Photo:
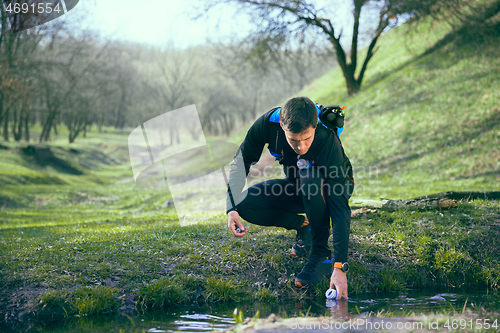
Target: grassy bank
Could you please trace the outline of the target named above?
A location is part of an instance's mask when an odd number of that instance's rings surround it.
[[[294,278],[306,261],[292,258],[288,252],[296,233],[280,229],[250,226],[250,233],[242,239],[232,238],[226,227],[226,217],[222,214],[194,225],[182,226],[178,224],[174,209],[165,205],[170,195],[164,191],[141,190],[132,182],[114,182],[115,178],[102,175],[110,173],[123,176],[131,172],[123,165],[101,165],[94,170],[83,168],[87,182],[72,181],[71,185],[31,184],[2,186],[3,208],[0,212],[2,296],[2,313],[12,319],[22,310],[46,318],[58,318],[62,316],[82,316],[131,309],[144,310],[196,302],[201,304],[234,301],[274,301],[282,299],[324,298],[323,294],[328,285],[328,280],[307,292],[293,287]],[[447,211],[375,213],[353,220],[350,253],[349,291],[351,295],[374,292],[396,292],[405,288],[445,288],[475,290],[497,290],[500,285],[499,243],[500,235],[500,202],[473,201]],[[2,157],[11,153],[12,160],[27,158],[19,147],[1,150]],[[61,159],[77,164],[71,159],[74,153],[54,147]],[[49,168],[38,171],[47,177],[56,178]],[[82,148],[81,154],[90,154],[93,148]]]
[[[360,198],[381,198],[403,199],[446,190],[497,190],[500,179],[500,127],[500,51],[498,47],[499,36],[482,36],[478,34],[464,34],[442,39],[451,30],[447,24],[424,23],[410,31],[403,25],[380,38],[380,48],[370,62],[361,92],[352,98],[346,95],[340,68],[335,68],[300,93],[322,104],[337,104],[346,105],[346,123],[342,138],[346,151],[355,168],[358,187],[354,196]]]

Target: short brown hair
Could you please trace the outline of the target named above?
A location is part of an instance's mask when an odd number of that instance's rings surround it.
[[[302,133],[310,127],[316,128],[318,121],[318,116],[316,107],[310,99],[306,97],[294,97],[286,102],[281,109],[280,114],[280,122],[285,130],[294,133]]]

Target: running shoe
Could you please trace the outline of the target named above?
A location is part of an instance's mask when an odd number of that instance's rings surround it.
[[[313,285],[318,283],[325,278],[331,276],[332,272],[332,263],[333,261],[331,257],[322,256],[314,254],[311,254],[308,262],[297,276],[295,279],[295,286],[301,288],[307,288]]]
[[[308,225],[301,227],[297,232],[295,243],[291,249],[291,253],[292,255],[297,257],[301,257],[308,254],[311,248],[312,238],[310,229],[309,225]]]

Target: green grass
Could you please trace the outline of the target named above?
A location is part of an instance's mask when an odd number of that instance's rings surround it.
[[[76,304],[78,296],[81,301],[78,306],[69,307],[68,313],[82,315],[98,312],[89,299],[96,296],[80,297],[72,289],[102,286],[114,291],[113,298],[125,294],[134,296],[138,308],[169,307],[194,301],[205,302],[249,301],[311,297],[322,297],[328,286],[328,281],[306,293],[293,287],[293,279],[306,261],[290,257],[289,250],[295,235],[282,229],[252,226],[250,234],[240,240],[231,237],[225,225],[225,216],[221,215],[204,222],[188,226],[180,226],[173,217],[172,209],[136,212],[134,205],[120,206],[121,198],[114,205],[109,205],[107,214],[101,218],[91,213],[85,202],[75,203],[67,211],[50,202],[41,208],[35,206],[0,211],[2,226],[0,243],[2,275],[7,286],[14,289],[28,282],[33,294],[56,298],[53,292],[61,292],[61,303]],[[500,202],[473,201],[444,212],[401,212],[369,214],[365,219],[353,219],[350,260],[352,269],[349,275],[349,293],[353,295],[369,292],[389,292],[408,288],[444,288],[478,290],[499,289],[500,267],[498,256],[500,230],[497,225],[500,214]],[[24,224],[11,217],[19,214],[28,215],[31,222]],[[117,191],[124,192],[124,187],[119,187]]]
[[[5,207],[0,212],[0,268],[6,291],[22,287],[30,291],[19,303],[32,307],[44,318],[63,316],[83,316],[117,310],[123,303],[122,295],[134,300],[136,308],[144,310],[160,307],[174,307],[179,304],[239,301],[267,301],[323,297],[328,285],[327,280],[309,291],[299,290],[293,286],[293,279],[305,263],[305,259],[290,258],[289,250],[296,234],[282,229],[251,226],[250,234],[242,239],[232,238],[226,226],[226,217],[222,214],[196,224],[182,226],[177,222],[175,209],[162,206],[170,196],[166,191],[138,189],[133,182],[112,184],[113,178],[104,184],[88,181],[80,186],[45,184],[5,185],[2,189]],[[448,288],[474,290],[499,290],[500,266],[498,261],[500,202],[475,201],[471,203],[464,202],[449,211],[376,213],[352,221],[349,285],[350,295],[374,292],[390,292],[408,288]],[[103,164],[102,168],[86,169],[81,178],[98,174],[110,166]],[[115,175],[127,176],[129,170],[118,163]],[[7,154],[21,154],[12,148]]]
[[[351,160],[355,173],[356,187],[352,200],[388,198],[393,199],[406,199],[417,196],[445,191],[497,190],[500,177],[500,111],[498,104],[500,97],[500,51],[497,47],[500,37],[492,36],[482,39],[477,36],[459,36],[455,40],[440,47],[435,47],[451,29],[446,23],[424,22],[409,31],[404,25],[381,36],[378,49],[368,66],[361,92],[353,97],[347,96],[344,79],[339,67],[334,68],[298,93],[324,105],[339,104],[346,106],[346,125],[341,137],[346,153]],[[244,139],[247,127],[232,136],[229,141],[239,144]],[[360,58],[363,59],[365,51],[360,51]]]
[[[160,279],[144,285],[139,291],[138,301],[138,305],[143,309],[150,307],[152,308],[157,307],[162,308],[181,304],[187,300],[187,293],[180,281],[177,279],[167,279],[163,277]]]
[[[446,24],[431,26],[424,23],[409,33],[404,25],[381,37],[379,49],[369,64],[361,92],[352,98],[345,94],[344,82],[340,69],[336,68],[298,94],[308,96],[318,103],[346,105],[346,125],[341,137],[346,151],[354,167],[357,186],[353,199],[376,199],[380,198],[403,199],[425,194],[451,190],[497,190],[500,177],[500,110],[498,106],[500,95],[500,51],[497,46],[500,38],[490,37],[478,44],[464,36],[425,55],[427,50],[441,39],[449,29]]]
[[[39,316],[46,317],[50,316],[58,318],[62,316],[68,317],[73,316],[77,317],[115,312],[122,303],[117,297],[117,290],[113,288],[109,288],[104,286],[96,287],[81,287],[76,289],[71,292],[64,290],[48,290],[36,299],[34,308],[37,312]]]

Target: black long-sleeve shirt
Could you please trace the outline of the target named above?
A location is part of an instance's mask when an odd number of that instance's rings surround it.
[[[290,180],[296,179],[300,173],[297,166],[298,154],[294,152],[286,140],[285,134],[279,123],[279,108],[275,108],[260,116],[249,129],[245,138],[238,150],[231,166],[229,177],[227,203],[227,212],[237,209],[238,204],[244,199],[242,192],[251,166],[259,161],[266,143],[271,154],[283,165],[285,174]],[[323,173],[324,178],[334,182],[343,183],[349,178],[353,181],[351,164],[345,154],[337,133],[336,133],[319,123],[315,131],[314,139],[308,151],[304,155],[300,155],[301,159],[313,161],[314,166]],[[340,239],[339,243],[334,241],[335,258],[347,258],[347,254],[349,231],[349,221],[334,221],[337,225],[334,229],[339,235],[333,239]]]

